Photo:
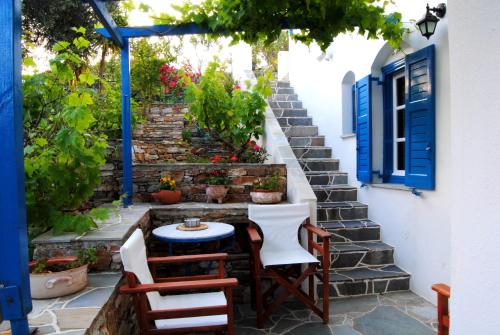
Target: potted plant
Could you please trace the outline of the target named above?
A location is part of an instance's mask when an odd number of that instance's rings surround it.
[[[228,191],[227,185],[231,182],[226,172],[217,170],[211,172],[209,177],[204,181],[208,185],[206,189],[207,201],[209,203],[213,202],[213,200],[217,200],[220,205],[223,201]]]
[[[42,259],[30,262],[30,278],[31,296],[35,299],[45,299],[59,297],[75,293],[85,288],[88,281],[88,266],[96,263],[98,260],[95,247],[78,251],[77,256],[67,256]]]
[[[152,193],[152,198],[159,201],[163,204],[171,204],[178,203],[181,199],[181,192],[176,190],[176,183],[175,179],[167,176],[160,177],[160,191],[158,192]]]
[[[250,193],[253,202],[259,204],[273,204],[281,202],[282,194],[282,185],[281,178],[279,172],[277,172],[273,175],[258,179],[258,181],[253,184],[253,189]]]

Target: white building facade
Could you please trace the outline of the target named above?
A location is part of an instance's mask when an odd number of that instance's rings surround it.
[[[424,16],[426,1],[397,1],[393,9],[403,13],[403,20],[412,30],[399,51],[393,51],[383,40],[368,40],[354,34],[338,36],[325,54],[316,46],[307,46],[291,41],[289,52],[280,55],[279,77],[287,77],[329,146],[333,148],[334,157],[340,159],[340,170],[349,173],[349,184],[359,186],[358,196],[360,201],[369,205],[369,218],[382,225],[382,239],[396,248],[395,263],[411,274],[411,290],[434,303],[436,294],[430,289],[432,284],[442,282],[452,286],[451,310],[452,318],[452,334],[494,334],[500,329],[500,319],[490,311],[499,310],[489,300],[498,301],[500,269],[489,257],[494,254],[500,230],[497,214],[500,207],[498,187],[500,160],[500,131],[492,129],[500,120],[500,61],[500,44],[495,32],[500,31],[500,1],[486,1],[470,2],[459,0],[449,4],[446,16],[439,21],[434,35],[427,41],[411,22]],[[363,116],[369,111],[371,116],[368,120]],[[432,7],[443,1],[429,3]]]

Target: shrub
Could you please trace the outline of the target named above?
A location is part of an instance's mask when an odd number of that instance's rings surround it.
[[[252,87],[247,83],[248,91],[241,90],[239,84],[234,84],[230,78],[222,71],[219,64],[211,62],[197,84],[192,82],[186,87],[186,102],[190,103],[189,113],[185,116],[191,121],[195,120],[201,128],[205,128],[213,139],[222,143],[226,148],[234,154],[238,161],[242,161],[243,155],[247,147],[247,143],[253,139],[257,139],[263,134],[265,117],[266,98],[272,93],[270,85],[271,74],[268,74],[264,77],[259,77],[256,84]]]

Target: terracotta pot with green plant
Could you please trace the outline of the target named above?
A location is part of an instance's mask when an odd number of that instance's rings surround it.
[[[176,191],[176,183],[175,179],[167,176],[160,177],[160,191],[151,194],[152,198],[159,201],[163,204],[171,204],[178,203],[181,199],[182,195],[180,191]]]
[[[250,193],[253,202],[259,204],[273,204],[281,202],[282,196],[282,180],[278,171],[273,175],[258,179],[258,181],[253,184],[253,189]]]
[[[216,170],[211,172],[209,176],[205,181],[207,185],[206,191],[207,199],[207,203],[212,203],[215,199],[220,204],[222,204],[226,195],[227,195],[228,189],[226,186],[231,182],[225,171]]]
[[[75,293],[83,289],[87,286],[88,278],[88,266],[96,263],[98,259],[94,248],[80,250],[76,256],[68,256],[48,258],[30,262],[30,279],[31,295],[33,299],[46,299],[59,297]]]

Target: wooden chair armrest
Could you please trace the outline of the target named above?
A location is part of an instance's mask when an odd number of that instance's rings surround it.
[[[129,294],[144,293],[156,291],[178,291],[200,289],[207,289],[222,288],[233,287],[238,285],[238,280],[235,278],[225,278],[223,279],[216,279],[180,282],[171,282],[148,284],[140,284],[134,287],[131,287],[127,285],[123,285],[119,288],[121,293]]]
[[[314,226],[308,223],[303,226],[309,231],[316,235],[324,239],[329,238],[333,235],[329,232],[328,232],[322,228]]]
[[[440,283],[432,285],[432,289],[438,293],[439,294],[444,296],[448,298],[450,297],[450,288],[448,285]]]
[[[247,231],[249,235],[250,241],[252,243],[261,243],[262,241],[262,239],[257,230],[255,227],[247,227]]]
[[[186,255],[179,256],[157,257],[150,257],[146,259],[150,265],[157,264],[162,264],[185,263],[193,262],[210,261],[225,261],[228,256],[226,253],[215,253],[211,254]]]

